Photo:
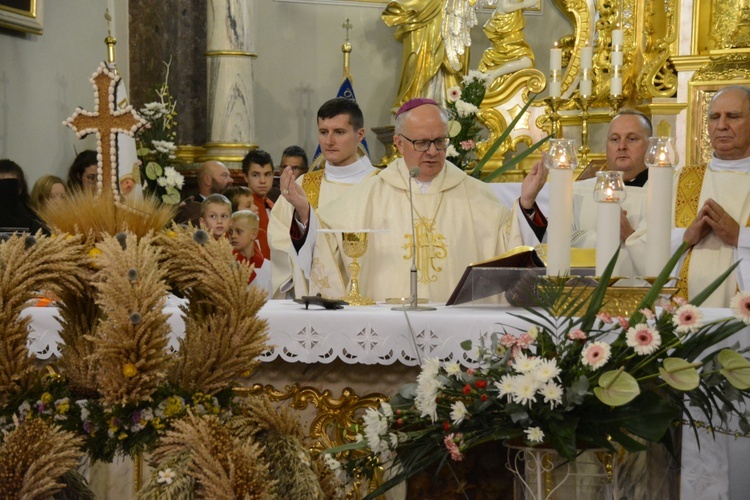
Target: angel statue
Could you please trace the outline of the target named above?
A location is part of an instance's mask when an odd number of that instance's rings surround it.
[[[534,63],[534,54],[524,38],[525,19],[522,10],[536,5],[539,0],[489,0],[497,5],[492,16],[483,27],[483,31],[493,46],[484,51],[478,70],[488,73],[490,82],[497,78],[520,70],[533,67]]]
[[[493,45],[498,51],[497,61],[501,59],[503,29],[508,29],[509,38],[516,46],[509,51],[502,63],[485,64],[488,69],[498,71],[498,76],[533,65],[533,55],[523,39],[522,31],[525,24],[521,10],[536,4],[537,0],[394,0],[389,2],[381,17],[388,26],[396,27],[395,38],[403,44],[402,68],[397,97],[393,105],[394,111],[408,100],[417,97],[429,97],[444,105],[446,101],[446,89],[459,85],[462,76],[466,74],[471,42],[471,30],[477,23],[476,10],[481,7],[496,7],[496,12],[488,25],[497,17],[508,16],[513,18],[513,22],[499,21],[491,28]],[[521,44],[526,47],[527,52],[521,55]]]

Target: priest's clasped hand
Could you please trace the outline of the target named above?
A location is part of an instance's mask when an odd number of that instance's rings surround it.
[[[287,166],[282,172],[280,179],[280,184],[281,194],[295,209],[297,213],[297,220],[306,226],[309,221],[310,206],[308,198],[303,188],[295,182],[296,179],[291,166]]]
[[[698,243],[708,234],[713,231],[716,235],[724,244],[736,247],[738,245],[739,231],[739,225],[715,200],[708,198],[704,204],[693,222],[687,229],[682,240],[692,246]]]

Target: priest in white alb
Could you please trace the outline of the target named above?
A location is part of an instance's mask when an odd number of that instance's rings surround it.
[[[707,165],[684,167],[678,174],[674,191],[674,228],[672,232],[672,246],[674,251],[683,241],[691,245],[678,271],[683,285],[687,284],[687,294],[691,299],[739,259],[740,264],[732,275],[703,304],[709,307],[728,307],[737,290],[745,290],[750,284],[750,190],[750,88],[742,86],[729,86],[717,92],[708,107],[708,136],[715,152]]]
[[[317,235],[318,227],[342,230],[388,230],[370,235],[367,253],[357,261],[361,264],[359,283],[361,293],[378,301],[409,296],[412,255],[412,235],[409,194],[409,182],[413,190],[419,296],[433,302],[444,302],[449,297],[467,265],[491,258],[523,243],[523,235],[532,232],[523,219],[501,204],[487,185],[473,178],[445,159],[448,143],[448,113],[431,99],[417,98],[403,104],[396,117],[394,143],[403,157],[396,160],[378,175],[367,179],[350,189],[341,198],[316,210],[311,209],[304,191],[294,181],[292,171],[284,171],[281,180],[281,193],[295,208],[295,217],[291,227],[291,238],[298,252],[298,263],[307,275],[334,280],[340,275],[344,287],[349,278],[347,267],[349,259],[340,252],[340,235]],[[524,189],[531,189],[542,180],[533,172],[524,181]],[[338,299],[342,294],[328,296]]]

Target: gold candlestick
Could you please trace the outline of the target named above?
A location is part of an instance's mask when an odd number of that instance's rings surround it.
[[[584,169],[588,164],[588,156],[590,149],[588,145],[589,135],[589,128],[588,130],[590,116],[589,112],[589,108],[591,100],[590,96],[579,96],[575,97],[575,101],[581,110],[581,145],[578,149],[580,162]]]
[[[621,94],[619,95],[610,95],[608,99],[610,103],[610,116],[614,117],[619,111],[626,100],[626,97]]]
[[[353,259],[349,266],[351,276],[350,280],[349,293],[340,299],[350,303],[348,304],[354,306],[375,305],[374,300],[360,294],[359,288],[358,277],[361,267],[356,258],[362,257],[366,253],[368,232],[344,232],[342,235],[344,254]]]
[[[548,115],[551,122],[551,134],[552,138],[559,138],[560,131],[560,120],[559,111],[566,101],[566,100],[560,97],[547,97],[543,99],[543,101],[549,110]]]

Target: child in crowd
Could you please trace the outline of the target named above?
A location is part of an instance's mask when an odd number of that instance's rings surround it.
[[[224,195],[229,199],[232,204],[232,213],[242,210],[249,210],[258,213],[258,208],[254,203],[253,193],[248,187],[242,186],[232,186],[224,191]]]
[[[270,262],[264,258],[260,250],[257,240],[260,220],[258,215],[254,212],[247,210],[240,210],[232,214],[232,227],[230,231],[231,244],[234,248],[234,252],[238,261],[243,262],[249,261],[254,266],[254,270],[250,278],[249,283],[258,288],[270,293],[271,282],[270,275]]]
[[[267,233],[270,211],[274,204],[267,196],[273,185],[274,175],[273,162],[270,154],[262,150],[256,149],[248,153],[244,158],[242,162],[242,167],[245,180],[254,197],[254,203],[258,208],[258,213],[260,221],[260,228],[258,239],[262,253],[266,259],[270,259],[270,249],[267,238]]]
[[[230,228],[231,224],[231,214],[232,206],[230,201],[224,196],[220,194],[212,194],[205,198],[201,205],[200,220],[201,226],[210,234],[217,239],[225,235]]]

